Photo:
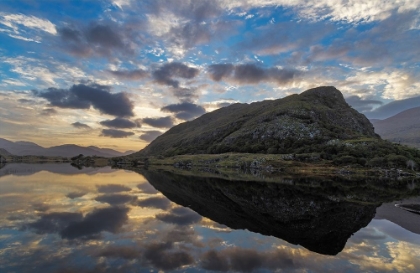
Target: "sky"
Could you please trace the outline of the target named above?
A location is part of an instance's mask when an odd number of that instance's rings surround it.
[[[327,0],[310,1],[296,0],[188,0],[168,1],[100,0],[96,1],[48,0],[1,0],[0,5],[0,137],[14,141],[21,140],[35,142],[45,147],[70,143],[86,146],[92,145],[120,150],[140,150],[156,137],[175,125],[233,103],[248,103],[268,99],[277,99],[318,86],[334,86],[341,91],[350,105],[371,118],[385,118],[400,111],[420,105],[420,0],[385,1]]]

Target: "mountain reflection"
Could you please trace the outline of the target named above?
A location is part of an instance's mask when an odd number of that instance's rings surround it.
[[[418,183],[401,181],[381,181],[349,180],[334,178],[273,178],[271,182],[231,181],[198,173],[194,176],[175,174],[178,170],[165,171],[104,169],[85,168],[71,175],[66,167],[58,165],[12,165],[6,166],[7,174],[0,177],[0,272],[195,272],[199,271],[246,272],[342,272],[345,267],[347,272],[418,272],[420,268],[420,236],[403,229],[408,227],[415,232],[420,222],[413,218],[420,216],[402,210],[394,206],[377,208],[382,202],[419,195]],[[376,218],[371,221],[376,209]],[[418,199],[411,199],[412,204]]]
[[[349,237],[360,229],[366,226],[375,215],[376,209],[384,200],[394,197],[386,194],[369,196],[351,196],[356,192],[347,189],[347,196],[340,192],[339,185],[349,188],[351,182],[338,179],[329,183],[314,179],[300,179],[286,180],[287,183],[273,183],[242,181],[231,181],[212,177],[192,177],[161,171],[157,172],[142,170],[141,172],[154,187],[175,203],[192,209],[201,215],[233,229],[245,229],[265,235],[275,236],[293,244],[300,245],[310,250],[321,254],[334,255],[342,251]],[[366,189],[365,185],[360,185],[360,181],[352,182],[355,189]],[[292,186],[289,181],[293,181]]]

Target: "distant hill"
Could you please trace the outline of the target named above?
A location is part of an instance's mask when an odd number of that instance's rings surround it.
[[[376,109],[370,112],[366,113],[366,115],[370,120],[374,119],[378,119],[383,120],[398,114],[399,113],[403,111],[418,107],[420,107],[420,96],[416,96],[418,97],[414,97],[406,99],[394,101],[379,107]]]
[[[333,87],[318,87],[306,91],[298,95],[296,94],[280,99],[257,102],[249,104],[234,104],[203,115],[195,120],[183,123],[173,127],[165,133],[157,138],[136,155],[142,156],[155,155],[171,156],[181,154],[195,154],[206,153],[210,154],[230,152],[251,153],[290,153],[305,152],[305,146],[309,149],[314,145],[324,143],[330,140],[337,139],[345,140],[363,137],[374,138],[379,138],[375,133],[372,125],[366,117],[350,107],[346,102],[341,92]]]
[[[389,118],[382,120],[371,120],[375,129],[375,132],[379,134],[383,139],[389,140],[393,142],[404,144],[414,147],[420,148],[420,107],[416,107],[397,114]]]
[[[48,148],[43,147],[31,142],[21,141],[15,142],[0,138],[0,147],[8,152],[8,153],[19,156],[29,155],[40,156],[53,156],[72,157],[81,154],[88,156],[112,157],[119,156],[123,156],[129,154],[134,152],[130,151],[123,153],[111,149],[99,148],[94,146],[84,147],[72,144],[61,145]]]

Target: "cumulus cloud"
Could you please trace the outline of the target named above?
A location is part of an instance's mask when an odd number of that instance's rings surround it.
[[[158,69],[153,72],[152,75],[155,81],[159,84],[171,86],[175,88],[179,88],[179,81],[174,79],[175,78],[191,79],[197,76],[199,72],[199,70],[181,63],[176,62],[172,62],[164,65]]]
[[[144,133],[139,137],[139,138],[145,141],[150,142],[157,138],[158,136],[162,135],[162,132],[158,131],[148,131]]]
[[[114,128],[125,129],[130,128],[134,128],[138,126],[135,122],[133,122],[127,119],[121,118],[116,118],[112,120],[109,120],[101,121],[100,124],[107,127]]]
[[[217,81],[227,80],[239,84],[257,84],[261,82],[273,82],[282,85],[290,82],[303,73],[299,70],[291,69],[286,69],[274,67],[270,68],[265,68],[258,66],[254,64],[242,64],[238,65],[226,64],[215,64],[208,67],[209,76],[212,80]]]
[[[80,28],[73,25],[69,25],[58,29],[58,33],[62,39],[64,48],[68,50],[71,53],[78,56],[87,56],[96,55],[110,57],[115,53],[121,53],[127,55],[132,54],[133,50],[130,45],[132,38],[126,37],[128,34],[123,26],[115,26],[111,23],[97,22],[93,22],[85,28]]]
[[[133,102],[129,98],[127,94],[123,92],[117,93],[110,93],[110,87],[93,84],[89,85],[81,84],[73,85],[69,90],[65,89],[49,88],[45,91],[33,91],[36,96],[43,98],[49,101],[50,105],[62,108],[81,109],[89,109],[91,106],[102,113],[120,117],[127,116],[134,116],[133,110],[134,106]]]
[[[175,113],[175,116],[180,119],[185,120],[189,120],[194,118],[200,116],[206,112],[204,108],[202,106],[187,102],[182,102],[184,103],[174,104],[168,105],[162,108],[161,107],[161,111],[166,112]]]
[[[91,127],[86,124],[78,122],[73,122],[75,123],[70,124],[74,127],[78,129],[91,129]]]
[[[134,70],[110,70],[107,72],[119,79],[124,80],[139,80],[144,78],[148,76],[149,75],[148,72],[145,71],[141,69],[138,69]]]
[[[160,128],[168,128],[174,126],[173,119],[171,116],[166,116],[168,117],[152,118],[144,118],[141,120],[143,124],[144,123],[153,127]]]

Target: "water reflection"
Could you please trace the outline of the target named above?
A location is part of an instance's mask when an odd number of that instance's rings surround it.
[[[207,271],[266,272],[278,271],[345,272],[375,271],[386,272],[417,272],[420,268],[420,235],[409,231],[402,219],[396,220],[391,203],[377,207],[384,201],[419,195],[415,187],[407,189],[407,182],[350,181],[302,179],[286,179],[278,183],[242,182],[200,177],[188,177],[160,171],[136,170],[140,173],[121,170],[88,168],[71,173],[63,166],[32,165],[34,166],[10,165],[3,167],[9,170],[0,176],[0,272],[153,272],[162,271],[185,272]],[[419,226],[420,215],[403,216],[399,217]]]
[[[168,173],[141,171],[150,183],[172,201],[185,207],[189,207],[203,216],[234,229],[245,229],[262,234],[276,237],[297,245],[301,245],[312,251],[323,254],[335,255],[343,249],[349,237],[361,228],[366,226],[374,216],[378,203],[363,204],[340,199],[336,196],[312,187],[272,183],[263,183],[244,181],[230,181],[213,178],[187,177]]]

